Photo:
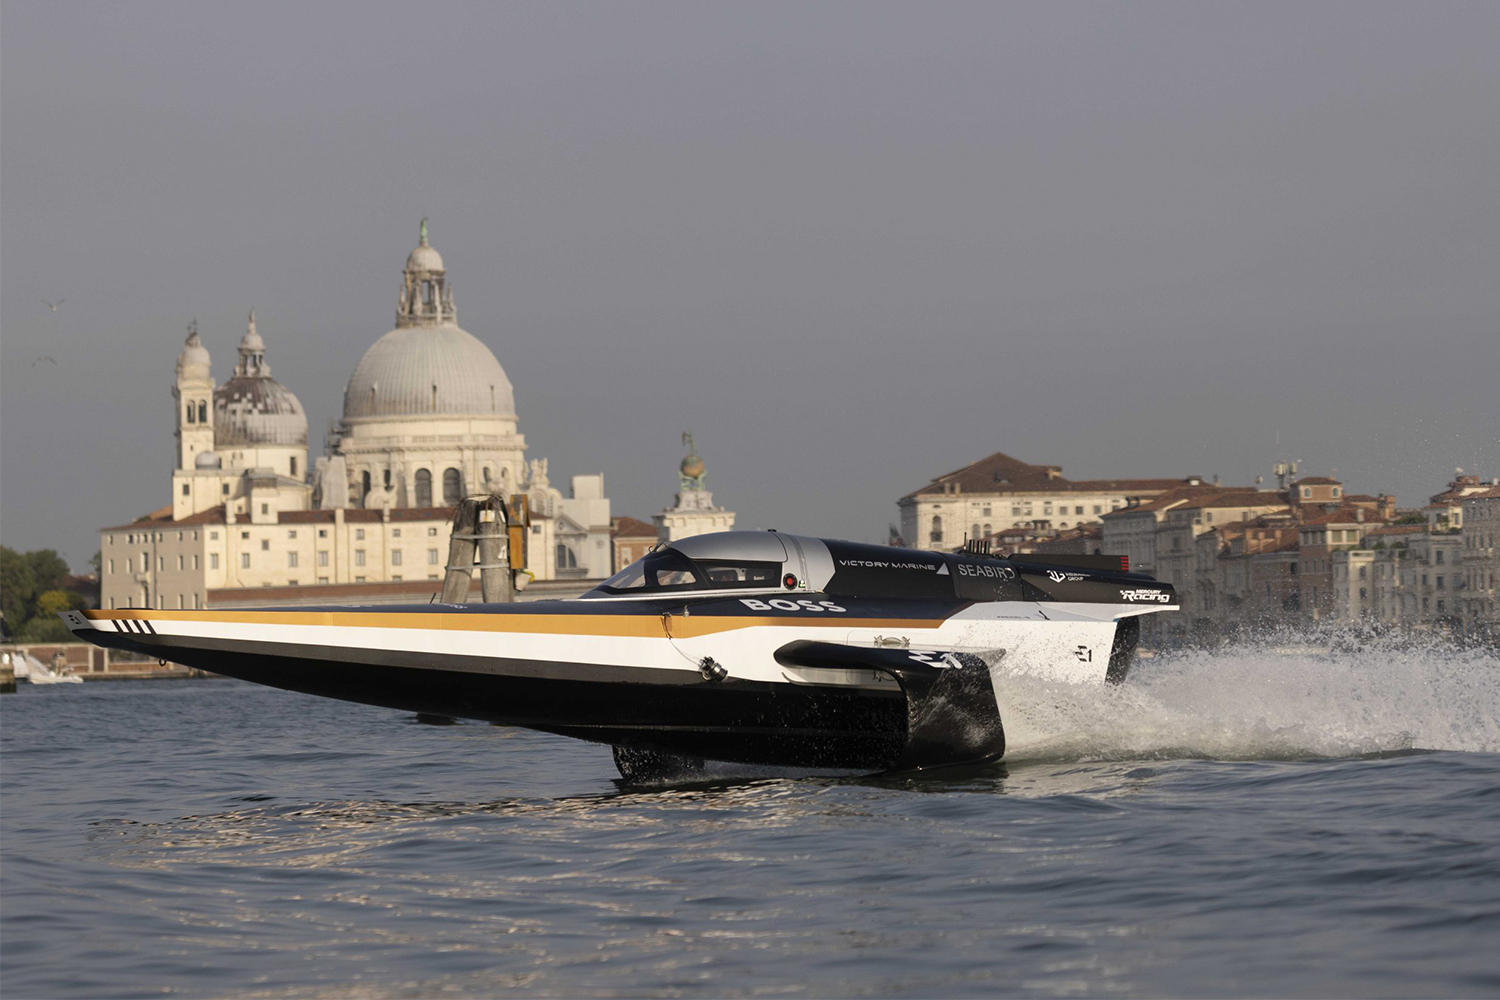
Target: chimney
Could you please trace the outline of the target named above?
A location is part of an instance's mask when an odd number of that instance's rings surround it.
[[[1359,523],[1364,523],[1366,518],[1366,512],[1364,507],[1358,507],[1356,510],[1356,521]]]

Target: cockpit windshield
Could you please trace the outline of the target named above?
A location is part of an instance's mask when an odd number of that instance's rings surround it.
[[[656,592],[709,591],[746,588],[779,589],[780,562],[712,559],[695,561],[669,546],[653,552],[622,570],[599,586],[598,591],[610,594],[642,594]]]

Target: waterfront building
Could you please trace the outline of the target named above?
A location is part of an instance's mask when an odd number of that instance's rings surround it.
[[[526,459],[509,378],[489,347],[460,327],[443,259],[429,243],[424,219],[418,243],[403,267],[394,327],[364,352],[345,389],[341,418],[327,440],[327,453],[309,469],[306,413],[295,394],[271,375],[267,347],[252,312],[231,378],[219,387],[211,375],[211,358],[194,323],[177,361],[173,389],[176,443],[170,504],[144,517],[101,531],[101,603],[107,607],[193,608],[245,603],[423,599],[439,588],[447,563],[452,506],[473,492],[525,493],[531,508],[528,567],[537,579],[577,587],[610,574],[613,554],[610,509],[601,474],[572,476],[568,495],[550,484],[546,459]]]
[[[1500,636],[1500,562],[1500,484],[1492,484],[1490,488],[1465,495],[1460,502],[1463,516],[1461,532],[1464,588],[1461,603],[1461,616],[1466,627],[1475,630],[1486,629]]]
[[[914,546],[937,549],[956,548],[966,539],[998,539],[1006,529],[1031,528],[1045,535],[1100,521],[1107,512],[1125,507],[1131,499],[1154,498],[1179,487],[1203,485],[1200,478],[1168,479],[1069,480],[1061,476],[1061,467],[1028,464],[1003,453],[996,453],[940,477],[897,500],[901,515],[900,535]]]
[[[617,572],[644,556],[659,543],[658,530],[655,525],[629,516],[619,516],[612,519],[612,527],[611,536],[613,548],[613,571]]]

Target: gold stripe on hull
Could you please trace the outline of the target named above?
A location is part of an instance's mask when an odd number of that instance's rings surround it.
[[[114,611],[90,610],[82,614],[91,621],[191,622],[464,631],[479,632],[614,636],[654,638],[689,638],[756,627],[921,629],[942,627],[945,619],[853,618],[837,614],[777,617],[670,615],[670,634],[663,615],[506,615],[421,613],[254,611]]]

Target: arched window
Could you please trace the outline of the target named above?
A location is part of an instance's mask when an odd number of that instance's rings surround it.
[[[983,533],[982,537],[989,537],[992,533],[992,525],[988,523],[983,525]]]
[[[297,464],[297,458],[294,456],[290,458],[290,476],[295,479],[298,473]]]
[[[426,304],[432,303],[432,296],[433,286],[431,281],[424,281],[422,284],[422,301]]]
[[[196,409],[193,403],[189,402],[186,412],[186,421],[189,423],[196,423]]]
[[[372,482],[370,472],[367,470],[362,473],[361,480],[361,492],[360,496],[361,502],[370,493]]]
[[[971,525],[970,540],[976,540],[980,538],[980,525],[976,523]]]
[[[383,486],[388,489],[392,486],[392,472],[390,468],[386,468],[383,472]]]
[[[933,515],[931,524],[930,537],[930,542],[941,542],[943,534],[942,518],[938,515]]]
[[[571,548],[565,544],[559,542],[556,547],[556,568],[560,571],[577,568],[576,556]]]
[[[415,507],[432,507],[432,473],[426,469],[419,469],[415,474]]]
[[[198,423],[207,423],[207,402],[199,402],[198,407]]]
[[[445,506],[452,506],[457,504],[462,500],[463,494],[462,474],[455,467],[444,470],[443,477],[443,494]]]

